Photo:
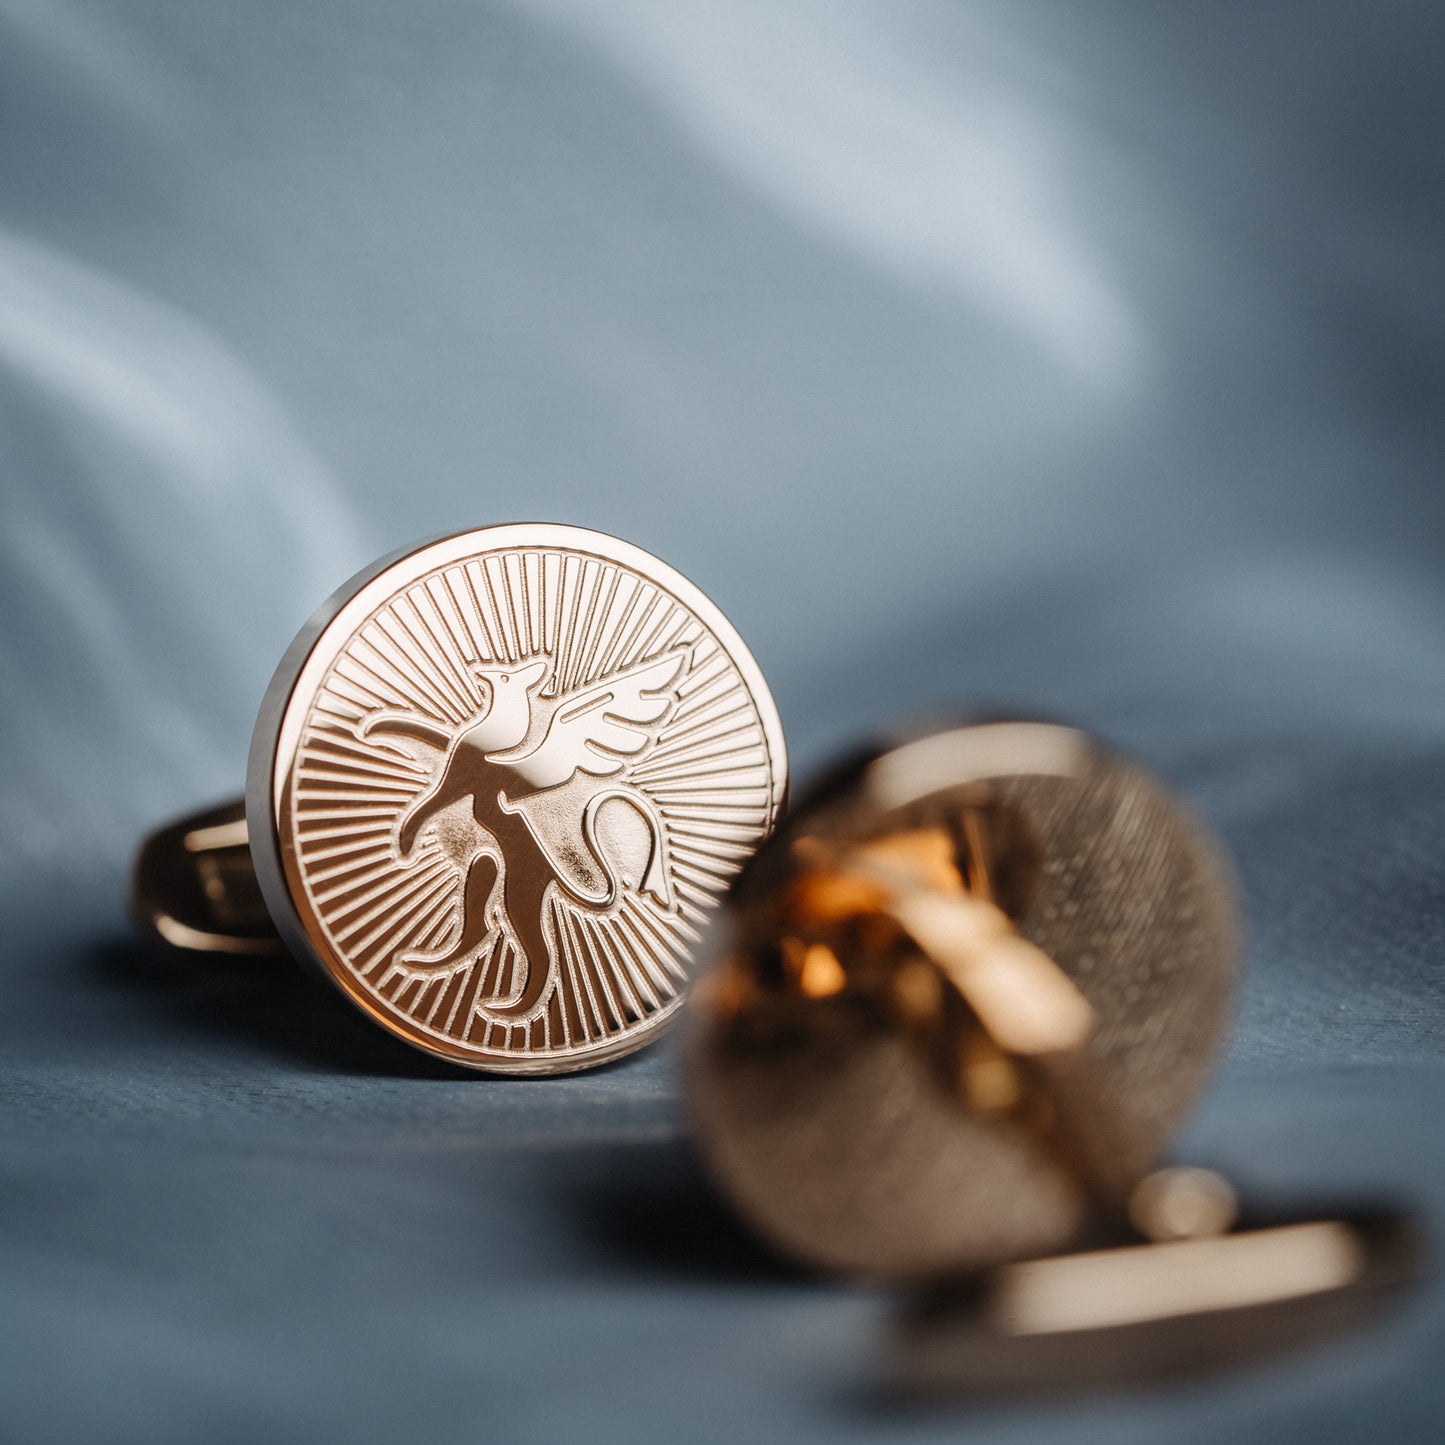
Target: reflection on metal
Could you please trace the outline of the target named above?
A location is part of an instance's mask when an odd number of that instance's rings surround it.
[[[1219,1040],[1236,967],[1238,929],[1231,878],[1214,844],[1182,806],[1146,774],[1066,727],[1002,723],[945,732],[882,753],[829,780],[761,850],[730,896],[714,969],[698,989],[690,1062],[691,1099],[703,1150],[718,1180],[756,1227],[787,1252],[829,1270],[906,1282],[949,1280],[906,1314],[895,1362],[899,1377],[920,1388],[977,1387],[992,1359],[1004,1384],[1126,1377],[1114,1337],[1167,1324],[1166,1336],[1133,1352],[1143,1375],[1211,1354],[1203,1318],[1250,1316],[1250,1329],[1294,1328],[1299,1300],[1340,1296],[1381,1278],[1372,1234],[1329,1220],[1229,1233],[1238,1205],[1229,1183],[1206,1169],[1158,1168],[1158,1159],[1202,1084]],[[1410,1257],[1402,1245],[1390,1257],[1397,1276]]]
[[[1116,1248],[1005,1265],[971,1281],[952,1281],[915,1296],[896,1314],[888,1343],[888,1377],[895,1388],[927,1398],[987,1397],[1001,1394],[1112,1388],[1191,1376],[1234,1365],[1256,1365],[1276,1355],[1341,1334],[1376,1318],[1421,1271],[1423,1249],[1412,1223],[1399,1213],[1379,1213],[1266,1225],[1212,1239]]]
[[[155,943],[188,951],[231,955],[278,956],[285,951],[264,904],[250,859],[244,802],[239,799],[170,824],[147,837],[138,852],[130,879],[130,911],[137,928]]]
[[[1196,1312],[1249,1307],[1345,1287],[1360,1276],[1365,1255],[1353,1233],[1338,1221],[1294,1225],[1226,1238],[1198,1239],[1075,1254],[1007,1266],[999,1270],[989,1308],[990,1323],[1004,1334],[1020,1335],[1115,1327]]]
[[[503,1073],[553,1074],[613,1059],[651,1040],[674,1019],[689,989],[692,948],[734,875],[772,828],[786,791],[786,758],[779,720],[758,667],[722,613],[687,580],[639,548],[582,528],[530,524],[479,529],[403,551],[352,579],[302,631],[276,671],[255,729],[245,803],[164,830],[145,844],[134,875],[133,910],[149,935],[183,949],[225,952],[289,951],[320,969],[365,1015],[415,1047],[465,1066]]]
[[[1147,1239],[1158,1241],[1189,1239],[1221,1234],[1233,1226],[1238,1212],[1238,1202],[1234,1189],[1222,1176],[1210,1170],[1186,1166],[1158,1169],[1147,1176],[1135,1187],[1128,1200],[1128,1216],[1135,1229]]]

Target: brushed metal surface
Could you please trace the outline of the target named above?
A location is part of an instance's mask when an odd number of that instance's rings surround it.
[[[1226,1017],[1238,952],[1237,908],[1229,868],[1202,825],[1153,777],[1069,728],[1005,723],[957,729],[856,762],[806,799],[759,854],[732,894],[717,945],[718,962],[699,995],[691,1052],[691,1097],[704,1152],[723,1187],[760,1229],[788,1252],[825,1267],[873,1276],[920,1276],[1048,1251],[1075,1236],[1101,1202],[1117,1206],[1160,1151],[1205,1081]],[[816,857],[845,858],[879,840],[935,836],[951,838],[963,896],[989,897],[1044,968],[1056,964],[1094,1013],[1092,1031],[1083,1047],[1008,1060],[963,994],[919,973],[919,948],[870,913],[840,931],[816,933],[842,964],[838,975],[793,970],[802,889],[816,885]],[[1018,1095],[993,1108],[969,1093],[969,1070],[978,1084],[999,1076]]]

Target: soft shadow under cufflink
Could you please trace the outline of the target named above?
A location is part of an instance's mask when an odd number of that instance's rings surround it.
[[[1379,1209],[1237,1225],[1234,1190],[1215,1173],[1158,1164],[1205,1081],[1222,1035],[1238,965],[1240,931],[1233,879],[1219,846],[1183,805],[1147,773],[1072,728],[1011,721],[961,727],[878,750],[850,763],[800,805],[739,878],[717,934],[715,965],[696,991],[689,1054],[690,1096],[701,1148],[714,1176],[755,1228],[793,1257],[831,1271],[901,1285],[906,1293],[887,1351],[891,1381],[914,1395],[978,1394],[1141,1382],[1274,1353],[1363,1318],[1420,1267],[1417,1237],[1404,1217]]]

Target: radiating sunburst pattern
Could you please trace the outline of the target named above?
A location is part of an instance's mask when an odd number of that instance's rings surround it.
[[[569,548],[520,547],[485,552],[422,577],[375,610],[340,649],[310,707],[291,779],[290,844],[310,908],[332,951],[369,1005],[450,1051],[485,1057],[565,1057],[606,1048],[678,1006],[699,929],[733,875],[769,830],[779,794],[759,706],[725,648],[697,616],[657,583],[613,561]],[[445,765],[445,747],[404,747],[366,730],[377,717],[413,716],[452,739],[486,715],[491,699],[484,669],[542,659],[548,663],[529,739],[576,694],[667,654],[683,663],[669,683],[668,709],[608,788],[637,790],[662,829],[667,887],[645,892],[630,878],[604,906],[592,906],[558,883],[548,889],[543,905],[551,958],[527,959],[504,910],[491,909],[480,943],[437,968],[464,935],[468,863],[481,851],[506,860],[466,809],[451,809],[404,860],[397,824]],[[507,1018],[504,1006],[533,966],[550,970],[546,998],[525,1018]],[[560,814],[586,800],[563,787],[552,790],[564,803],[539,812],[536,831],[544,843]]]

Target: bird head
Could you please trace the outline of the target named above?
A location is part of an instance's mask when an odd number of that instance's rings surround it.
[[[495,752],[514,747],[526,737],[531,721],[531,694],[540,687],[550,672],[550,660],[541,658],[517,662],[476,665],[470,669],[473,678],[482,684],[483,716],[465,733],[465,741],[487,752]]]

